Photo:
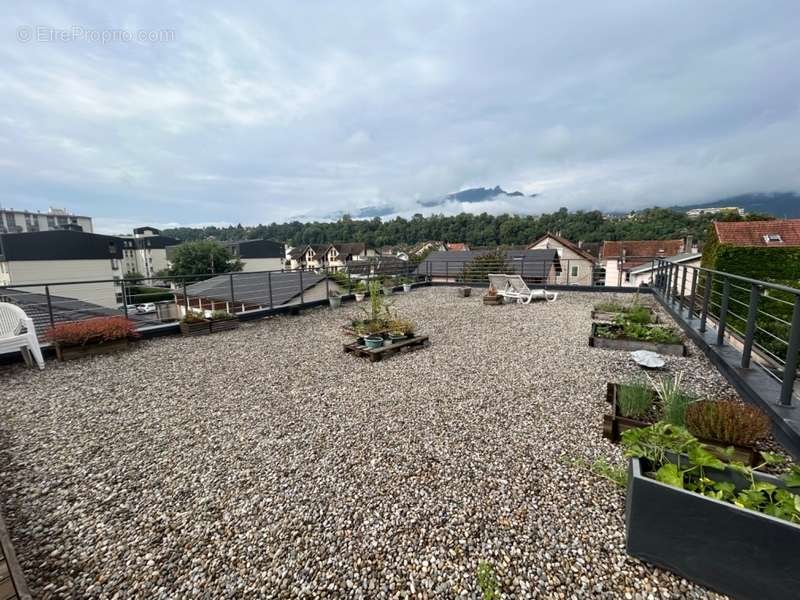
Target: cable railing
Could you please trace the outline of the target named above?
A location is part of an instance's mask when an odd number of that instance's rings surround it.
[[[654,288],[666,301],[677,305],[679,311],[688,317],[699,319],[699,332],[707,333],[709,320],[717,326],[716,344],[721,346],[732,338],[741,346],[741,368],[749,369],[755,356],[770,374],[779,377],[781,382],[780,404],[791,406],[800,358],[800,290],[786,285],[759,280],[705,268],[676,263],[662,258],[658,263]]]

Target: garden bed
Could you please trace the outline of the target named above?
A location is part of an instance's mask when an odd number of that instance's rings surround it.
[[[55,344],[56,355],[59,361],[65,361],[80,358],[87,356],[107,354],[127,349],[129,344],[127,339],[120,339],[98,344],[88,344],[84,346],[64,346],[60,344]]]
[[[627,552],[632,556],[674,572],[686,578],[736,598],[751,599],[783,599],[792,596],[800,583],[800,555],[796,551],[800,544],[800,526],[789,522],[660,482],[644,475],[651,467],[645,459],[631,458],[629,465],[626,511]],[[748,485],[729,467],[723,471],[707,470],[708,475],[718,481],[730,481],[739,489]],[[754,472],[756,480],[781,489],[785,487],[779,478]]]
[[[207,320],[202,321],[192,322],[180,321],[180,328],[182,335],[190,337],[202,335],[207,335],[211,333],[211,322]]]
[[[661,343],[622,336],[613,338],[604,337],[598,336],[598,328],[601,324],[594,322],[592,325],[591,335],[589,341],[589,346],[597,348],[602,348],[614,350],[625,351],[647,350],[666,355],[681,356],[687,356],[687,347],[682,343]],[[615,328],[621,331],[623,327],[615,325],[603,325],[604,327]]]
[[[614,322],[620,317],[624,318],[626,314],[625,312],[613,312],[600,310],[592,310],[591,317],[593,321],[610,322]],[[657,314],[650,308],[646,308],[650,315],[650,323],[660,323]]]
[[[210,325],[210,332],[213,333],[225,331],[235,330],[239,328],[240,324],[239,319],[226,319],[222,320],[211,320]]]

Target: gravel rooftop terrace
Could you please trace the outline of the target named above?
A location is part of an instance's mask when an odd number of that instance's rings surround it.
[[[2,506],[28,583],[37,598],[352,597],[479,597],[475,573],[480,560],[493,564],[505,597],[580,598],[700,598],[718,596],[624,554],[624,492],[575,463],[603,457],[622,465],[621,451],[600,436],[606,383],[637,372],[626,353],[588,348],[591,307],[610,294],[562,293],[556,303],[483,307],[480,295],[460,299],[453,288],[435,287],[395,296],[395,307],[431,337],[432,347],[373,364],[342,352],[342,324],[359,313],[352,303],[335,312],[327,308],[245,324],[240,330],[201,338],[164,338],[138,343],[132,351],[65,363],[49,362],[42,374],[17,366],[0,368],[0,431]],[[670,371],[684,370],[688,387],[698,393],[734,393],[694,347],[689,358],[666,357]]]

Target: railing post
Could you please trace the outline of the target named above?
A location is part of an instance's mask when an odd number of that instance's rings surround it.
[[[185,307],[188,314],[190,307],[187,292],[186,279],[185,281],[185,277],[182,282],[184,301]]]
[[[783,378],[780,400],[780,403],[785,406],[791,406],[795,379],[798,366],[798,357],[800,354],[800,296],[796,296],[793,310],[793,314]]]
[[[301,269],[299,273],[300,295],[301,304],[304,304],[304,299],[303,278],[303,270]]]
[[[698,285],[698,277],[699,273],[697,269],[692,269],[692,275],[691,290],[690,294],[691,298],[691,304],[690,302],[688,317],[692,318],[695,310],[697,289]]]
[[[329,270],[326,266],[325,272],[325,276],[326,298],[330,297],[329,280]]]
[[[271,279],[271,271],[269,271],[268,274],[268,283],[269,303],[270,309],[274,309],[273,302],[273,295]]]
[[[665,273],[666,281],[666,285],[665,296],[666,300],[670,300],[671,296],[672,288],[672,263],[667,263],[666,268],[666,275]]]
[[[348,268],[348,274],[347,272],[348,278],[348,294],[352,294],[352,280],[350,272]]]
[[[704,334],[707,329],[707,321],[709,306],[713,284],[714,275],[710,272],[706,272],[705,275],[703,300],[699,331]]]
[[[682,268],[682,274],[680,296],[680,312],[682,313],[685,307],[686,283],[687,269],[685,265]]]
[[[234,288],[233,273],[229,273],[229,278],[230,292],[231,298],[230,302],[232,307],[235,303],[234,296]]]
[[[723,346],[726,327],[727,317],[729,302],[731,283],[729,278],[725,276],[723,287],[719,317],[717,339],[717,345]]]
[[[750,368],[752,348],[756,331],[756,324],[759,300],[760,296],[760,288],[755,284],[751,284],[750,299],[744,343],[742,354],[741,367],[745,369]]]
[[[50,293],[49,286],[45,286],[46,297],[49,319],[51,327],[55,327],[54,317],[51,299]],[[125,309],[125,316],[127,320],[127,305],[128,304],[124,303]],[[124,287],[123,289],[123,302],[124,300]]]

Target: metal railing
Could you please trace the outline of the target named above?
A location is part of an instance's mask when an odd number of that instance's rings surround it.
[[[673,304],[680,316],[699,319],[699,332],[706,333],[710,321],[716,325],[716,345],[735,343],[741,347],[741,368],[750,369],[754,359],[769,373],[781,381],[780,404],[791,406],[800,355],[800,289],[705,268],[676,263],[666,259],[660,259],[653,287],[666,301]]]

